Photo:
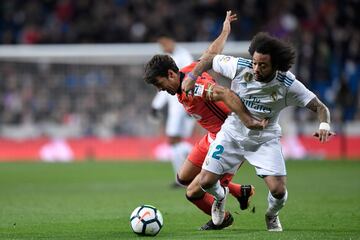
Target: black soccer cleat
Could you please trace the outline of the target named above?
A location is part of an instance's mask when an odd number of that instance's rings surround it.
[[[251,185],[242,185],[240,190],[241,194],[241,196],[239,197],[237,197],[237,199],[240,205],[240,209],[243,210],[247,209],[249,207],[249,203],[250,203],[249,199],[255,192],[255,188]]]
[[[232,216],[229,212],[226,212],[226,215],[224,221],[219,225],[218,226],[213,223],[212,220],[208,221],[206,224],[199,228],[199,230],[220,230],[230,226],[233,224],[234,220]]]

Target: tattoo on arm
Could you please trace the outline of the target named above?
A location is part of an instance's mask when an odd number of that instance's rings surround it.
[[[306,106],[307,108],[317,113],[319,121],[321,122],[325,122],[330,123],[330,113],[327,107],[316,97],[315,96]]]

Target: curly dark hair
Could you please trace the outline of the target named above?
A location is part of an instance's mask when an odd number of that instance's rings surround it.
[[[255,51],[262,54],[270,54],[271,58],[272,65],[274,69],[282,71],[287,71],[291,68],[295,61],[295,50],[293,46],[289,43],[279,39],[271,36],[267,33],[263,32],[258,32],[253,38],[250,45],[248,51],[252,57]]]
[[[177,73],[179,70],[175,62],[169,55],[159,54],[158,55],[154,55],[151,59],[145,66],[144,81],[149,84],[154,84],[156,81],[156,77],[167,77],[168,75],[168,70],[172,70]]]

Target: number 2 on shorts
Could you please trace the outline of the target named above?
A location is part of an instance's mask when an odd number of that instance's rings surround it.
[[[216,151],[213,152],[212,157],[213,158],[218,160],[220,159],[220,155],[224,152],[224,147],[222,145],[218,145],[214,148],[216,148]]]

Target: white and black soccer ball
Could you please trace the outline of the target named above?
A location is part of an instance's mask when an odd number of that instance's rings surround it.
[[[154,236],[158,234],[161,229],[163,225],[163,218],[161,213],[156,207],[149,205],[143,205],[138,207],[131,213],[130,220],[130,224],[133,231],[135,233],[139,235]]]

